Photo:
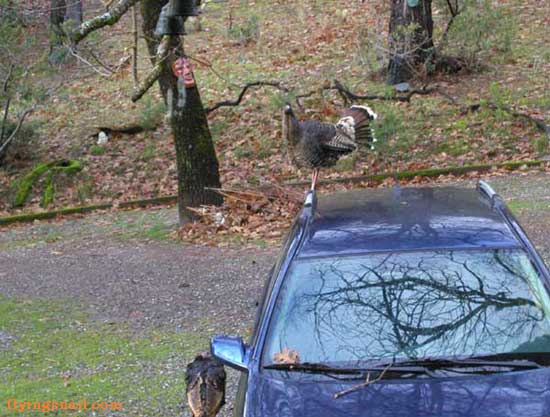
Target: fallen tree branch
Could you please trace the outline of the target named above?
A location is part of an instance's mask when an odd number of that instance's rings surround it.
[[[120,0],[111,10],[101,15],[84,22],[74,31],[68,34],[70,39],[75,45],[81,41],[94,31],[107,26],[111,26],[117,23],[124,14],[134,5],[140,1],[138,0]]]
[[[409,102],[414,95],[427,95],[437,90],[431,88],[415,89],[411,91],[406,95],[398,96],[364,95],[359,95],[350,91],[340,81],[335,79],[333,85],[326,86],[304,93],[296,95],[296,102],[301,107],[300,99],[307,98],[320,91],[337,91],[345,101],[370,100],[396,101],[403,102]],[[276,88],[289,94],[292,90],[283,86],[280,81],[258,81],[245,84],[236,100],[226,100],[219,102],[212,106],[205,109],[208,114],[222,107],[234,107],[240,104],[248,90],[253,87],[257,87],[268,86]]]
[[[362,100],[376,100],[389,101],[410,102],[411,98],[415,95],[428,95],[437,90],[432,88],[412,89],[408,94],[401,96],[395,95],[397,96],[365,95],[359,95],[350,91],[350,90],[343,86],[343,85],[339,80],[335,79],[334,82],[334,86],[323,88],[326,90],[333,90],[337,91],[344,97],[345,97],[351,101]]]
[[[160,76],[163,70],[164,61],[168,54],[170,42],[170,36],[164,36],[161,41],[157,50],[156,63],[152,70],[148,73],[146,77],[142,80],[134,91],[131,97],[132,102],[136,102],[141,99],[146,92],[153,86]]]
[[[207,114],[218,109],[222,107],[234,107],[239,105],[243,99],[246,93],[250,88],[255,87],[259,87],[268,86],[273,87],[285,92],[290,92],[290,90],[282,85],[280,82],[266,81],[258,81],[254,82],[248,83],[243,87],[241,92],[236,100],[227,100],[217,103],[211,107],[206,108],[205,110]]]
[[[462,113],[463,115],[469,112],[476,112],[484,106],[494,111],[501,110],[517,118],[522,118],[534,124],[539,131],[550,137],[550,126],[542,119],[535,117],[523,112],[519,112],[508,106],[504,105],[498,105],[489,101],[480,102],[468,105],[461,102],[445,92],[435,87],[434,91],[446,98],[451,104],[462,107]]]
[[[471,166],[456,167],[437,169],[418,171],[408,171],[395,173],[380,174],[368,176],[352,177],[329,180],[322,180],[318,183],[354,182],[375,181],[382,181],[387,178],[409,179],[415,176],[424,177],[432,177],[441,175],[456,174],[462,174],[473,171],[486,172],[498,168],[517,169],[524,165],[534,167],[549,163],[543,159],[534,161],[515,161],[502,163]],[[129,201],[116,203],[106,203],[88,206],[84,206],[68,208],[46,212],[39,212],[15,215],[6,217],[0,217],[0,226],[14,223],[55,218],[60,215],[81,214],[99,210],[104,210],[113,208],[126,209],[138,207],[146,207],[151,205],[166,204],[173,204],[177,203],[177,197],[175,194],[151,199]],[[299,181],[301,182],[286,183],[282,186],[310,185],[310,181]],[[287,191],[277,184],[277,187]],[[301,194],[299,201],[302,201]]]
[[[38,220],[43,220],[55,218],[59,216],[75,214],[82,214],[100,210],[106,210],[114,208],[125,209],[147,207],[155,205],[165,205],[177,203],[177,196],[174,195],[142,200],[135,200],[122,202],[97,204],[93,205],[67,208],[52,211],[23,214],[0,218],[0,226],[22,222],[28,222]]]
[[[90,137],[96,137],[101,131],[108,135],[117,134],[127,134],[131,135],[141,133],[147,131],[152,131],[157,129],[161,124],[157,123],[147,127],[140,125],[118,126],[105,127],[101,126],[95,128],[97,132],[90,134]]]
[[[514,117],[518,118],[522,118],[534,124],[540,132],[544,133],[550,137],[550,126],[547,125],[544,120],[531,116],[529,114],[516,111],[508,106],[502,105],[497,105],[491,102],[483,104],[492,110],[502,110]],[[483,106],[481,102],[468,106],[467,111],[471,111],[473,112],[479,110]]]
[[[491,164],[484,164],[460,166],[453,166],[445,168],[435,168],[412,171],[393,172],[378,174],[319,180],[319,184],[353,183],[370,182],[378,183],[390,178],[395,178],[399,180],[409,180],[415,177],[423,177],[432,178],[444,175],[462,175],[473,172],[488,172],[495,169],[502,169],[515,170],[524,166],[531,167],[536,167],[548,163],[542,159],[538,160],[514,161]],[[290,186],[298,186],[309,185],[311,181],[295,181],[293,182],[287,182],[283,185]]]

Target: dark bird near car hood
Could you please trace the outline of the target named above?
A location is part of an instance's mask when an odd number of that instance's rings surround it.
[[[208,352],[204,352],[196,356],[193,362],[188,365],[186,371],[186,382],[187,386],[186,391],[187,400],[192,413],[194,417],[214,417],[225,403],[225,390],[226,374],[222,363]]]

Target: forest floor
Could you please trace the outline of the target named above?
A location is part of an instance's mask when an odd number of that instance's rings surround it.
[[[83,217],[12,226],[0,234],[0,392],[11,398],[122,401],[126,417],[148,416],[169,417],[181,414],[184,407],[184,372],[186,364],[199,351],[207,348],[209,338],[217,333],[249,335],[264,280],[278,250],[278,244],[267,243],[243,246],[234,243],[224,248],[183,244],[168,232],[178,223],[174,207],[143,210],[96,213]],[[491,179],[491,183],[507,201],[547,262],[550,262],[550,200],[546,173],[517,173]],[[229,417],[236,388],[236,374],[231,371],[228,389],[228,402],[221,415]],[[473,180],[460,180],[452,184],[473,187]]]
[[[247,94],[240,106],[220,108],[208,116],[219,160],[223,187],[249,189],[268,184],[278,184],[307,178],[308,173],[295,171],[287,161],[281,141],[280,111],[283,103],[305,93],[314,92],[302,101],[301,117],[334,120],[344,104],[336,91],[318,91],[336,78],[354,92],[393,97],[396,93],[376,72],[384,63],[376,58],[376,36],[385,36],[389,11],[386,2],[349,2],[344,10],[338,2],[297,2],[259,0],[251,3],[232,0],[228,2],[210,2],[202,19],[202,31],[196,33],[189,24],[190,34],[185,39],[187,53],[195,60],[196,74],[205,104],[211,106],[220,100],[236,98],[243,84],[258,80],[279,81],[291,91],[287,93],[266,87]],[[34,114],[29,123],[37,134],[28,144],[22,140],[6,164],[0,168],[0,216],[71,206],[149,198],[176,194],[176,168],[172,139],[164,121],[165,109],[155,88],[137,105],[129,100],[133,83],[128,64],[109,77],[103,77],[80,61],[69,61],[36,73],[37,82],[62,83],[52,100]],[[417,87],[425,82],[464,104],[490,101],[497,104],[497,111],[483,106],[479,111],[466,112],[439,93],[413,97],[409,103],[379,100],[368,102],[380,116],[375,128],[381,144],[375,152],[356,155],[342,160],[336,168],[323,174],[327,178],[424,168],[467,165],[473,163],[536,159],[548,153],[548,139],[528,121],[513,116],[502,109],[508,106],[534,117],[550,120],[550,87],[547,74],[550,70],[550,32],[548,22],[550,4],[543,0],[509,0],[498,4],[509,25],[499,31],[491,30],[492,46],[479,55],[484,65],[476,71],[450,75],[441,74],[418,82]],[[37,164],[59,159],[77,159],[82,163],[83,171],[71,176],[57,175],[55,179],[55,200],[48,208],[40,207],[44,186],[43,179],[37,182],[24,208],[12,208],[16,188],[24,176]],[[119,24],[100,32],[81,48],[92,47],[105,63],[114,66],[128,58],[131,41],[129,16]],[[133,135],[113,134],[106,145],[97,145],[98,127],[139,125],[152,130]],[[444,10],[435,9],[435,35],[438,40],[446,19]],[[141,78],[151,68],[141,39],[139,67]],[[37,55],[47,48],[47,34],[37,31]],[[289,208],[276,212],[289,220],[295,211]],[[91,8],[86,18],[98,12]]]

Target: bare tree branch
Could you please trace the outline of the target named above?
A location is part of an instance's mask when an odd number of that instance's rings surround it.
[[[290,90],[283,86],[282,86],[280,82],[268,81],[257,81],[255,82],[247,83],[243,88],[241,92],[236,100],[228,100],[217,103],[213,106],[205,109],[206,113],[209,113],[221,107],[234,107],[239,105],[244,97],[249,88],[254,87],[270,86],[278,89],[285,92],[289,92]]]
[[[70,54],[82,62],[89,67],[95,72],[103,77],[108,77],[114,72],[110,71],[110,73],[105,72],[95,66],[76,52],[73,48],[69,47],[67,47],[68,50]]]
[[[11,98],[8,94],[6,101],[4,109],[4,114],[0,131],[0,144],[4,137],[6,122],[7,124],[7,119],[9,112],[11,102]],[[8,73],[3,85],[3,94],[7,94],[9,83],[13,73],[14,65],[12,64],[9,69]]]
[[[392,365],[391,363],[382,370],[377,378],[373,380],[370,380],[370,371],[367,375],[366,381],[360,384],[355,385],[349,388],[342,391],[338,392],[333,395],[333,399],[337,399],[341,397],[350,393],[378,382],[381,380]]]
[[[0,156],[1,156],[7,147],[13,140],[16,136],[23,124],[27,116],[35,110],[35,106],[25,110],[21,115],[19,119],[18,123],[16,127],[11,134],[0,146]]]
[[[134,5],[140,1],[138,0],[120,0],[110,11],[84,22],[74,31],[69,34],[70,40],[75,44],[79,43],[91,33],[98,29],[116,24],[125,13]]]
[[[136,102],[141,99],[146,92],[151,88],[161,75],[163,68],[164,61],[168,55],[170,42],[170,36],[164,36],[161,41],[159,45],[155,62],[156,64],[146,77],[142,80],[134,91],[131,97],[132,102]]]

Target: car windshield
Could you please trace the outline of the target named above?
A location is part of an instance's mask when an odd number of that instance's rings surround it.
[[[436,358],[441,357],[465,357],[511,353],[550,352],[550,300],[537,273],[523,250],[443,250],[301,260],[294,261],[278,296],[263,354],[263,365],[278,363],[321,363],[334,366],[359,365],[379,360]]]

